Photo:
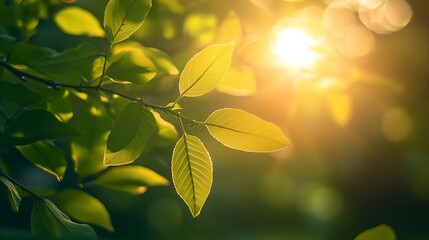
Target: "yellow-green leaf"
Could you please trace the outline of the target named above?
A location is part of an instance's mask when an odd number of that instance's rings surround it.
[[[14,212],[18,212],[21,201],[21,197],[16,188],[15,189],[15,185],[6,178],[2,176],[0,176],[0,181],[6,186],[8,190],[8,194],[9,202],[11,207]]]
[[[118,82],[127,83],[144,84],[146,83],[155,77],[156,73],[151,70],[146,66],[142,64],[141,57],[137,51],[125,51],[115,55],[109,59],[110,63],[105,73],[114,80]]]
[[[235,96],[248,96],[253,95],[256,91],[256,81],[254,77],[252,69],[245,67],[238,68],[232,66],[228,73],[225,77],[219,84],[216,89],[221,92]]]
[[[243,34],[241,21],[240,19],[235,12],[236,11],[231,10],[227,15],[220,25],[218,31],[215,42],[218,43],[225,43],[233,41],[237,42],[241,40]]]
[[[367,230],[358,235],[354,240],[396,240],[396,236],[394,231],[390,226],[383,224],[376,227]]]
[[[111,189],[127,192],[133,194],[140,194],[144,193],[147,189],[147,187],[168,185],[169,181],[157,173],[147,168],[140,166],[126,166],[110,168],[110,169],[95,180],[95,183]]]
[[[99,22],[90,12],[86,10],[76,6],[71,6],[73,7],[68,7],[61,10],[55,15],[54,20],[58,27],[63,31],[68,34],[73,35],[85,35],[93,37],[104,37],[105,34]]]
[[[121,113],[112,130],[108,137],[106,151],[104,161],[105,165],[121,165],[133,162],[135,160],[140,156],[147,143],[155,131],[156,125],[154,117],[152,113],[137,102],[132,102],[127,105]]]
[[[226,146],[235,149],[250,152],[270,152],[279,150],[290,145],[289,140],[284,135],[279,127],[256,116],[242,110],[229,108],[226,108],[215,111],[209,116],[205,122],[205,124],[211,135],[221,143]]]
[[[178,75],[179,71],[173,62],[170,56],[164,52],[160,50],[155,48],[143,47],[140,43],[132,41],[128,41],[115,45],[112,50],[113,55],[117,55],[122,54],[126,52],[131,52],[135,59],[133,62],[139,66],[144,67],[155,73],[160,74]]]
[[[107,37],[112,44],[120,42],[130,37],[143,23],[150,9],[152,4],[152,0],[110,0],[107,5],[105,10],[104,21],[104,25]]]
[[[104,228],[109,231],[114,231],[111,221],[110,216],[105,206],[99,200],[92,196],[87,193],[80,190],[71,189],[67,189],[56,194],[53,197],[58,206],[73,218],[81,222],[93,224]]]
[[[178,194],[188,206],[193,217],[197,217],[199,214],[210,192],[213,179],[213,172],[211,159],[208,152],[201,141],[197,137],[189,135],[185,135],[177,142],[173,151],[172,162],[172,177],[174,185]]]
[[[193,97],[200,96],[210,91],[217,86],[220,81],[224,78],[230,68],[232,53],[234,45],[234,41],[226,44],[217,44],[209,46],[193,56],[186,64],[181,74],[179,81],[180,96]]]

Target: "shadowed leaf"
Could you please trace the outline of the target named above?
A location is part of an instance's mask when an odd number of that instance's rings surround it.
[[[44,198],[40,199],[34,199],[34,206],[31,215],[31,226],[33,234],[42,235],[49,235],[58,238],[64,238],[87,239],[96,239],[97,237],[95,232],[89,225],[85,224],[78,224],[71,221],[69,217],[65,215],[62,211],[58,209],[56,205],[49,200]]]

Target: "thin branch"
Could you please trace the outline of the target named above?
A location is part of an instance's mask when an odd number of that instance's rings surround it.
[[[97,91],[102,91],[106,93],[118,95],[119,96],[132,101],[138,102],[147,108],[157,109],[173,115],[180,118],[189,123],[193,125],[198,125],[205,124],[204,122],[200,122],[183,115],[179,112],[175,111],[169,106],[163,106],[149,103],[140,98],[134,97],[111,89],[105,88],[101,86],[85,85],[77,85],[65,83],[58,82],[48,79],[44,78],[28,73],[22,71],[14,67],[6,62],[0,61],[0,66],[4,66],[8,71],[20,79],[24,80],[29,79],[33,80],[40,83],[44,84],[49,87],[56,89],[62,87],[76,90],[81,91],[87,89]]]
[[[111,54],[112,49],[113,45],[112,43],[109,48],[109,50],[107,54],[108,55],[104,55],[104,61],[103,66],[102,73],[100,77],[99,84],[98,82],[98,87],[100,88],[102,84],[104,76],[105,76],[107,61]]]

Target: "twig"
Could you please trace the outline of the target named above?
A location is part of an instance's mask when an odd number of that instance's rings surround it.
[[[149,103],[140,98],[134,97],[111,89],[105,88],[99,85],[95,86],[91,85],[77,85],[65,83],[58,82],[31,74],[22,71],[14,67],[8,63],[0,60],[0,65],[5,67],[8,71],[20,79],[30,79],[56,89],[60,87],[68,88],[80,91],[87,89],[97,91],[102,91],[106,93],[118,95],[119,96],[132,101],[138,102],[147,108],[157,109],[173,115],[180,118],[185,121],[193,125],[201,125],[206,123],[200,122],[183,115],[179,112],[175,111],[169,106],[163,106]]]

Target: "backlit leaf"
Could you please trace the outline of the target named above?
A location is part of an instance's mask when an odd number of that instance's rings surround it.
[[[17,190],[12,182],[11,182],[6,178],[2,176],[0,176],[0,181],[6,186],[8,190],[8,194],[9,202],[11,207],[14,212],[18,212],[21,201],[21,197]]]
[[[358,235],[354,240],[396,240],[396,236],[394,231],[390,226],[383,224],[376,227],[367,230]]]
[[[235,149],[250,152],[270,152],[279,150],[290,145],[289,141],[278,127],[272,123],[266,121],[256,116],[239,109],[226,108],[224,109],[220,109],[212,113],[205,122],[207,128],[212,136],[225,146]]]
[[[104,21],[104,27],[106,32],[106,36],[112,44],[120,42],[130,37],[143,23],[150,9],[152,4],[152,0],[110,0],[107,5],[105,10]]]
[[[58,27],[63,31],[68,34],[73,35],[85,35],[95,37],[104,37],[104,31],[101,26],[97,19],[88,11],[82,8],[75,6],[71,6],[61,10],[55,15],[54,20]]]
[[[107,165],[121,165],[133,162],[135,160],[140,156],[147,143],[156,129],[156,125],[154,117],[152,113],[137,102],[132,102],[127,105],[121,113],[112,130],[108,137],[104,163]]]
[[[97,237],[95,232],[89,225],[85,224],[78,224],[71,221],[70,218],[57,208],[57,206],[47,199],[43,198],[39,199],[34,199],[34,206],[31,215],[31,223],[32,233],[38,235],[50,235],[57,238],[89,239],[96,239]]]
[[[66,168],[66,162],[64,154],[62,150],[51,143],[47,141],[39,141],[32,144],[20,146],[17,146],[17,149],[30,161],[37,166],[51,174],[52,174],[56,177],[59,182],[64,176]]]
[[[241,21],[240,19],[235,12],[231,10],[227,15],[223,21],[221,23],[218,29],[218,31],[215,42],[218,43],[225,43],[233,41],[237,42],[241,40],[243,32],[242,27]]]
[[[71,189],[67,189],[56,194],[53,197],[58,206],[63,210],[70,216],[78,221],[97,225],[106,229],[107,230],[112,231],[114,230],[111,221],[110,216],[105,206],[99,200],[85,192],[78,190]]]
[[[74,128],[59,121],[53,114],[49,112],[44,110],[37,109],[27,111],[20,115],[12,121],[6,129],[5,134],[8,140],[8,143],[14,145],[24,145],[29,144],[35,142],[39,140],[48,139],[56,139],[65,136],[74,136],[79,135],[79,132]]]
[[[174,185],[178,194],[188,206],[193,217],[197,217],[199,214],[210,192],[213,179],[213,172],[211,159],[209,154],[201,141],[197,137],[190,135],[185,135],[177,142],[173,151],[172,162],[172,177]]]
[[[140,43],[131,41],[132,42],[128,42],[121,43],[114,46],[112,50],[112,54],[117,55],[126,52],[131,52],[135,59],[134,63],[138,65],[146,68],[153,72],[160,74],[178,75],[179,71],[172,61],[171,57],[164,52],[158,49],[154,48],[147,47],[143,47]]]
[[[140,166],[132,165],[134,166],[124,166],[111,168],[94,181],[98,184],[111,189],[127,192],[133,194],[141,194],[146,191],[147,187],[160,186],[168,185],[169,181],[157,173],[147,168]]]
[[[221,92],[235,96],[246,96],[253,95],[256,91],[256,81],[253,74],[252,69],[243,67],[239,68],[235,67],[231,67],[228,73],[225,77],[219,84],[216,89]]]
[[[232,53],[234,45],[234,42],[224,44],[218,44],[209,46],[193,56],[187,63],[181,74],[179,81],[179,88],[181,96],[192,97],[200,96],[210,91],[217,86],[220,81],[224,78],[230,68]]]

